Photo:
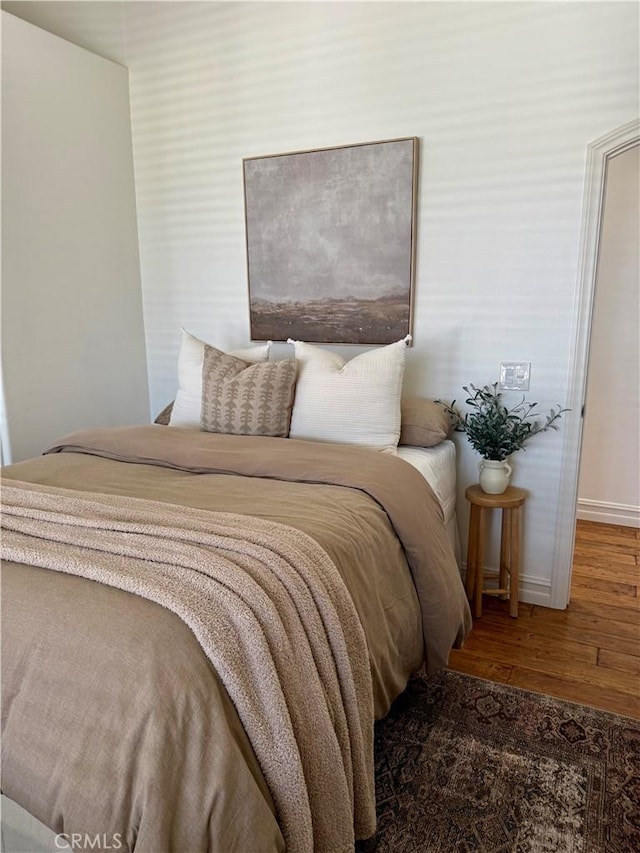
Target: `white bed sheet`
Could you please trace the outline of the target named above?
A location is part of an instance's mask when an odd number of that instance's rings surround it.
[[[456,509],[456,446],[451,440],[444,440],[438,445],[427,448],[399,445],[396,454],[415,467],[425,478],[433,490],[443,510],[445,524],[459,567],[461,563],[461,549]]]
[[[415,467],[425,478],[432,488],[443,509],[445,524],[449,522],[456,510],[456,449],[454,443],[450,440],[444,440],[438,445],[426,448],[403,446],[398,446],[396,454]]]

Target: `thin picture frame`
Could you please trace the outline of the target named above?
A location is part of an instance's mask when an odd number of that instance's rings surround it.
[[[412,333],[415,271],[418,161],[418,137],[401,138],[247,158],[243,159],[246,253],[251,339],[281,341],[290,338],[320,343],[388,345]]]

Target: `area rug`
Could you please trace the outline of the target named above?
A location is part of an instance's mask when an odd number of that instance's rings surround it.
[[[453,672],[445,672],[434,678],[416,676],[386,718],[376,725],[376,776],[378,823],[377,843],[360,848],[382,853],[610,853],[640,853],[640,721]]]

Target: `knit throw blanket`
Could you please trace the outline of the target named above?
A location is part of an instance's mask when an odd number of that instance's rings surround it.
[[[171,610],[190,627],[234,703],[270,789],[288,851],[336,853],[353,849],[354,838],[368,838],[375,832],[375,795],[373,771],[373,700],[367,648],[360,621],[340,574],[322,548],[306,534],[287,526],[247,516],[204,511],[128,497],[85,493],[6,480],[2,490],[2,558],[84,577],[145,597]]]

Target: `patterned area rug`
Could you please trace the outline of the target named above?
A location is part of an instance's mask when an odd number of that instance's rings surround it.
[[[640,853],[640,721],[448,671],[434,678],[416,677],[376,729],[376,774],[378,817],[377,845],[358,845],[358,850],[373,850],[377,853],[553,853]]]

